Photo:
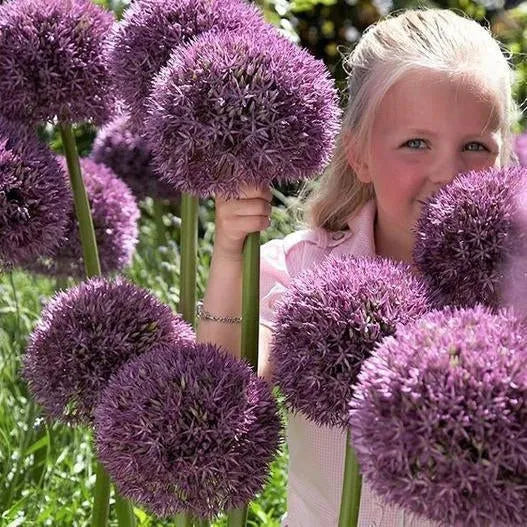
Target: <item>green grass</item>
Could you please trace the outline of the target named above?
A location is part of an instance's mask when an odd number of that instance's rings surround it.
[[[91,431],[86,428],[74,428],[46,421],[32,400],[19,373],[27,338],[39,317],[42,307],[53,294],[57,285],[54,280],[16,271],[0,275],[0,526],[12,527],[19,526],[89,526],[95,477],[95,461],[93,453]],[[163,218],[167,243],[159,246],[151,200],[143,203],[139,245],[132,265],[125,274],[137,284],[146,287],[175,310],[178,302],[178,281],[179,259],[177,218],[166,205]],[[285,495],[287,454],[284,447],[274,462],[266,488],[251,504],[247,525],[277,527],[286,507]],[[214,230],[212,201],[207,201],[200,208],[200,240],[198,270],[198,298],[203,295],[211,256]],[[289,216],[282,207],[276,207],[273,213],[273,226],[262,237],[263,242],[270,238],[280,237],[292,230]],[[158,526],[173,525],[172,521],[162,521],[136,508],[137,526]],[[223,517],[213,524],[217,527],[227,525]],[[117,525],[112,512],[109,525]]]

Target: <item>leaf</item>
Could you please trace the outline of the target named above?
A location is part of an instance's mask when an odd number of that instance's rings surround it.
[[[30,455],[36,451],[42,448],[50,446],[49,445],[49,438],[47,434],[46,435],[42,437],[34,443],[25,451],[24,456],[26,457]]]

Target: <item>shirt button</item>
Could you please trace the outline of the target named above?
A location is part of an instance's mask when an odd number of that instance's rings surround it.
[[[345,233],[341,231],[337,231],[339,232],[333,232],[331,235],[332,240],[338,240],[344,237]]]

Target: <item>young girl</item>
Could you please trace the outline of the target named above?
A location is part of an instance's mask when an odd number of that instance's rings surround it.
[[[368,29],[347,60],[349,99],[332,161],[306,202],[308,228],[263,245],[261,249],[261,312],[259,373],[269,380],[271,370],[268,355],[276,303],[298,273],[319,263],[330,254],[376,255],[410,263],[415,237],[413,230],[424,199],[461,172],[508,164],[517,161],[512,151],[510,126],[516,109],[511,96],[512,72],[500,48],[488,31],[475,22],[446,10],[407,10],[382,21]],[[217,342],[239,357],[240,325],[220,318],[239,314],[241,310],[242,245],[248,233],[265,229],[270,224],[271,196],[270,190],[247,188],[241,200],[216,199],[216,236],[208,284],[204,300],[204,314],[198,325],[198,340]],[[300,415],[289,415],[287,433],[289,453],[288,488],[288,512],[283,524],[289,527],[337,527],[343,472],[345,434],[337,429],[316,426]],[[363,481],[358,527],[425,527],[433,524],[387,504]]]

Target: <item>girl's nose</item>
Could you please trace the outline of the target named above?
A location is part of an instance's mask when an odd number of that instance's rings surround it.
[[[430,167],[429,180],[436,185],[443,185],[448,183],[454,179],[457,175],[466,170],[463,161],[452,155],[449,156],[446,156]]]

